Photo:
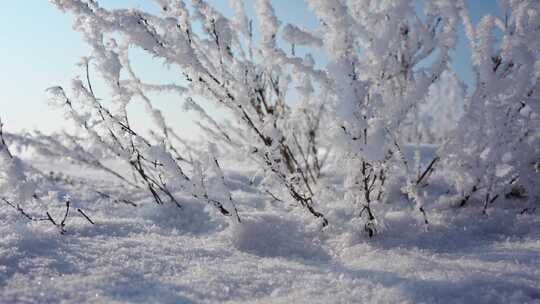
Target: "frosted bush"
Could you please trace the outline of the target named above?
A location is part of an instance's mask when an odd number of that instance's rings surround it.
[[[411,209],[424,225],[428,225],[431,205],[451,197],[464,207],[472,196],[482,196],[484,214],[490,204],[521,189],[531,206],[539,201],[539,77],[540,73],[539,4],[533,1],[501,1],[505,19],[488,15],[475,27],[463,0],[412,1],[344,1],[308,0],[308,6],[320,22],[317,29],[281,22],[269,0],[255,0],[255,16],[249,15],[242,0],[230,1],[233,17],[227,17],[205,1],[154,0],[159,10],[153,13],[139,9],[108,9],[91,0],[51,0],[57,8],[74,15],[74,29],[80,32],[92,51],[78,63],[83,73],[72,81],[71,88],[49,87],[51,103],[64,110],[67,118],[78,126],[78,135],[49,136],[42,133],[5,136],[16,146],[33,149],[43,156],[72,162],[110,174],[133,193],[147,191],[156,203],[184,208],[180,196],[207,205],[232,220],[232,225],[242,225],[242,212],[226,175],[231,165],[253,168],[251,184],[257,186],[257,197],[286,206],[291,201],[324,227],[330,224],[324,213],[336,207],[326,197],[347,205],[354,223],[361,222],[362,230],[370,237],[376,234],[388,209]],[[183,101],[183,109],[195,117],[204,139],[196,145],[170,126],[153,98],[157,92],[172,94]],[[164,63],[166,67],[184,78],[176,83],[149,83],[134,69],[134,50],[141,50]],[[11,155],[3,142],[1,182],[23,198],[35,192],[33,180],[23,176],[20,160]],[[453,69],[451,55],[456,47],[461,25],[466,29],[476,79],[474,86],[467,91]],[[152,124],[145,133],[127,108],[141,101]],[[96,72],[110,92],[100,97],[92,85]],[[106,164],[104,157],[112,157],[123,162],[129,169],[121,171]],[[95,189],[113,201],[136,205],[133,201]],[[441,171],[436,185],[430,185],[433,171]],[[425,147],[426,142],[438,144],[437,149]]]
[[[540,124],[539,91],[540,85],[538,67],[540,52],[538,41],[540,34],[538,29],[540,9],[540,4],[533,1],[502,1],[502,7],[505,13],[505,20],[492,16],[485,16],[475,29],[471,23],[469,16],[464,16],[468,39],[471,45],[476,82],[476,87],[467,100],[465,113],[452,135],[452,139],[447,142],[442,149],[447,156],[448,166],[458,171],[459,179],[455,180],[457,188],[462,194],[461,206],[465,206],[471,196],[480,195],[484,213],[489,205],[509,194],[515,187],[523,187],[530,204],[537,204],[540,195],[538,163],[540,159]]]

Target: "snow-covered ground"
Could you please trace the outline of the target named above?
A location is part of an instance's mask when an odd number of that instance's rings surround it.
[[[138,207],[116,204],[86,189],[87,183],[74,182],[72,186],[81,197],[72,197],[72,210],[82,206],[95,223],[91,224],[74,211],[68,219],[64,236],[48,222],[30,222],[7,205],[0,205],[0,303],[228,303],[540,303],[540,219],[537,214],[519,214],[516,208],[493,208],[487,216],[481,215],[481,208],[439,209],[429,211],[430,226],[426,227],[408,211],[399,209],[385,213],[384,231],[369,240],[359,227],[357,231],[339,223],[350,222],[349,206],[336,204],[326,211],[332,226],[324,231],[298,208],[284,206],[263,197],[246,183],[247,179],[241,174],[228,173],[229,183],[236,190],[232,193],[238,201],[242,224],[235,224],[212,209],[186,198],[182,199],[183,210],[171,205],[158,206],[146,195],[132,196]],[[103,187],[118,194],[125,192],[103,177]],[[53,216],[62,217],[65,206],[49,207]],[[79,176],[101,177],[92,172],[80,171]]]

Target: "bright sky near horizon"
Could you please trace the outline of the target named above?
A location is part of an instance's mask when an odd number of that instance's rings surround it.
[[[0,0],[0,66],[2,70],[0,74],[0,116],[6,125],[6,129],[14,131],[38,129],[47,133],[60,130],[69,124],[64,120],[61,110],[51,108],[46,101],[47,95],[44,89],[57,85],[69,87],[70,80],[81,72],[76,65],[80,57],[88,54],[88,49],[78,33],[72,30],[72,17],[58,10],[46,0]],[[308,27],[316,26],[316,19],[308,10],[303,0],[273,0],[277,16],[285,22],[295,22]],[[193,124],[187,114],[182,112],[180,101],[162,100],[162,104],[172,125],[179,128],[188,129],[188,134],[194,134]],[[458,74],[467,84],[473,80],[465,40],[462,36],[455,54],[456,61],[455,66]],[[474,22],[487,13],[500,14],[496,0],[467,0]],[[152,79],[163,77],[174,77],[166,73],[161,63],[141,55],[140,60],[139,71],[146,74]],[[98,0],[105,7],[131,7],[149,9],[156,9],[152,0]],[[209,0],[221,11],[228,15],[230,11],[227,0]],[[144,113],[135,110],[135,119],[143,119]]]

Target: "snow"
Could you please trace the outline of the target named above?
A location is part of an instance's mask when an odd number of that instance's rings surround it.
[[[0,303],[96,302],[103,303],[540,303],[540,184],[540,113],[538,108],[539,66],[538,37],[540,5],[532,1],[506,1],[505,20],[487,14],[478,25],[473,24],[464,1],[439,0],[418,4],[413,1],[307,1],[320,24],[307,32],[302,24],[283,23],[270,0],[257,0],[254,12],[241,1],[231,1],[236,20],[219,13],[209,2],[158,0],[160,12],[137,9],[106,9],[96,1],[51,0],[52,5],[74,16],[74,29],[82,34],[91,51],[78,65],[82,75],[73,79],[69,91],[56,85],[47,90],[51,99],[79,129],[75,134],[3,133],[0,120]],[[195,116],[202,135],[197,142],[182,139],[190,130],[175,130],[164,119],[175,114],[158,106],[154,94],[161,92],[176,93],[185,109]],[[135,52],[145,52],[182,77],[180,83],[147,83],[134,69]],[[455,72],[454,55],[462,26],[466,30],[476,81],[467,91]],[[130,114],[134,103],[142,103],[149,125]],[[91,84],[98,77],[110,90],[109,94],[95,94]]]
[[[407,211],[397,209],[386,213],[383,232],[370,240],[359,230],[342,229],[338,223],[348,217],[346,206],[336,205],[328,215],[333,226],[322,231],[299,208],[292,208],[289,212],[275,211],[270,202],[254,202],[256,189],[247,184],[249,174],[236,171],[227,174],[239,204],[241,224],[219,215],[216,210],[179,194],[182,210],[172,204],[156,205],[148,194],[133,198],[139,207],[115,204],[93,193],[81,191],[82,184],[72,183],[81,197],[73,198],[74,204],[84,205],[95,226],[77,214],[68,218],[64,236],[50,223],[28,221],[6,205],[0,205],[0,296],[2,303],[147,303],[151,302],[168,303],[540,303],[540,219],[534,214],[518,214],[514,208],[495,209],[478,220],[479,208],[471,208],[460,211],[440,209],[429,213],[430,224],[427,228]],[[108,185],[108,191],[123,192],[103,176],[101,182]],[[48,208],[53,215],[63,214],[63,205]],[[98,173],[90,173],[92,179],[98,179]],[[42,164],[43,169],[52,164]]]

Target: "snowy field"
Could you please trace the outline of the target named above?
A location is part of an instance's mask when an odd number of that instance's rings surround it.
[[[231,171],[227,176],[228,183],[238,201],[242,224],[238,225],[209,208],[186,198],[182,199],[183,210],[171,205],[159,206],[146,194],[134,194],[129,197],[139,206],[134,207],[112,202],[88,190],[84,179],[71,179],[67,187],[86,196],[72,199],[72,215],[67,219],[65,235],[61,235],[56,227],[46,222],[30,222],[7,205],[0,205],[0,303],[153,303],[494,303],[540,303],[540,219],[534,214],[519,214],[519,208],[494,209],[486,216],[480,215],[480,208],[465,208],[459,211],[442,209],[428,211],[430,222],[428,228],[406,210],[387,211],[383,231],[370,240],[360,228],[356,233],[338,224],[350,216],[348,206],[333,205],[328,217],[333,225],[322,231],[304,211],[291,207],[289,212],[277,212],[271,198],[263,200],[255,188],[250,186],[243,174]],[[109,193],[124,193],[112,181],[93,172],[79,170],[78,175],[98,180]],[[95,223],[91,224],[74,211],[79,206],[83,207]],[[50,209],[54,217],[61,217],[65,210],[65,206]],[[41,164],[41,168],[58,167],[53,164]]]
[[[120,1],[106,0],[49,0],[58,15],[65,13],[81,41],[75,41],[54,22],[59,15],[46,16],[29,2],[10,15],[35,14],[20,28],[8,18],[4,29],[15,28],[10,43],[24,47],[0,56],[4,60],[23,59],[3,72],[13,82],[0,81],[0,151],[0,303],[540,303],[540,0],[440,0],[428,1],[316,0],[296,1],[189,0]],[[51,134],[44,127],[52,118],[33,104],[43,99],[64,118]],[[72,76],[59,67],[74,65],[66,50],[82,47]],[[20,34],[43,23],[46,33],[28,35],[35,44],[27,44]],[[54,60],[39,44],[54,46],[53,53],[66,57]],[[19,89],[25,97],[18,98],[3,87]],[[62,43],[55,42],[48,32],[62,35]],[[44,85],[31,77],[38,74],[48,81]],[[29,94],[34,85],[46,96]],[[35,124],[33,133],[17,129]],[[38,65],[46,57],[51,69]]]

